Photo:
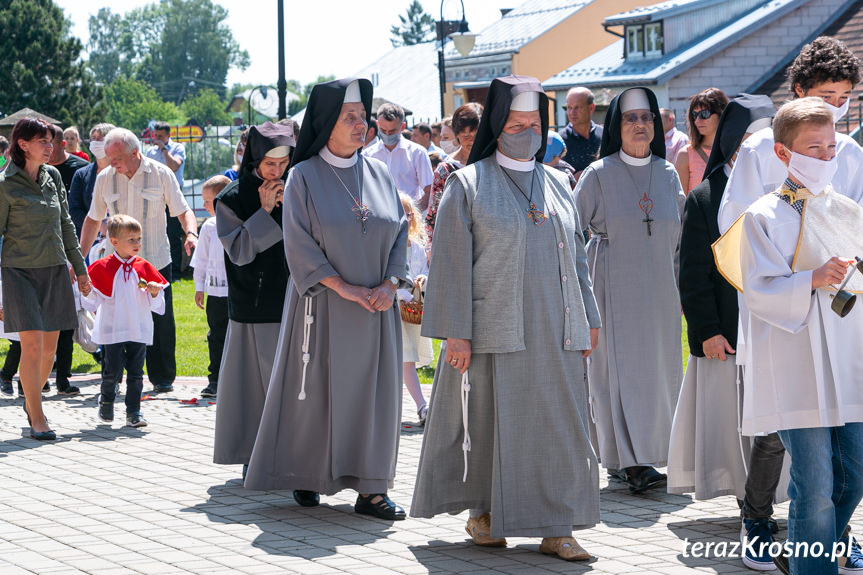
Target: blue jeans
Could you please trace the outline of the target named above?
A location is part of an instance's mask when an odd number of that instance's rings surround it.
[[[789,496],[788,541],[793,542],[820,543],[828,556],[792,555],[789,561],[792,574],[819,575],[834,575],[838,573],[838,565],[829,558],[834,543],[844,530],[863,495],[863,423],[849,423],[840,427],[780,430],[779,435],[791,457]]]

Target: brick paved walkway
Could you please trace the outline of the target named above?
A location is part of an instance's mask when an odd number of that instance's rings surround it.
[[[289,492],[259,492],[242,489],[239,466],[219,466],[211,463],[215,406],[200,400],[197,405],[182,404],[205,385],[204,380],[186,379],[175,384],[176,391],[142,405],[150,426],[139,431],[121,427],[121,416],[111,425],[97,424],[95,396],[99,388],[93,377],[75,376],[83,395],[71,398],[46,395],[46,411],[61,439],[50,444],[31,441],[19,398],[0,400],[0,575],[89,573],[101,575],[139,573],[151,575],[180,573],[303,574],[347,573],[357,575],[444,573],[474,574],[617,573],[662,574],[695,573],[749,573],[737,559],[699,559],[683,556],[684,541],[733,541],[739,536],[738,509],[732,496],[696,503],[688,497],[656,493],[635,497],[622,484],[602,482],[602,523],[592,530],[576,533],[583,546],[597,557],[588,563],[569,563],[537,553],[539,539],[511,538],[507,549],[480,549],[468,543],[464,530],[465,514],[391,524],[352,513],[353,491],[322,499],[321,507],[306,509],[294,504]],[[423,435],[420,428],[404,428],[393,500],[408,507]],[[405,392],[405,414],[415,413]],[[784,518],[788,506],[782,505],[777,513]]]

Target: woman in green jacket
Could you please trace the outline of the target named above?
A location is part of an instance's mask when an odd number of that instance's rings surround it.
[[[49,427],[42,410],[41,388],[51,371],[59,330],[77,328],[77,313],[66,263],[71,263],[81,294],[86,295],[90,290],[90,282],[67,206],[66,193],[59,172],[47,163],[53,148],[53,133],[46,123],[36,118],[22,118],[12,130],[10,151],[11,162],[0,178],[0,233],[3,239],[1,255],[4,327],[8,332],[19,332],[22,350],[19,372],[25,396],[24,408],[31,426],[30,437],[39,440],[54,440],[57,436]]]

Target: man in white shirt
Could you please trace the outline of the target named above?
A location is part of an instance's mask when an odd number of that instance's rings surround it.
[[[401,133],[405,128],[405,117],[403,109],[396,105],[387,103],[380,106],[377,112],[378,135],[380,140],[363,150],[364,155],[380,160],[386,164],[398,190],[412,197],[421,211],[426,210],[433,180],[433,173],[426,149],[421,146],[402,137]]]
[[[183,197],[173,172],[164,165],[141,155],[139,139],[130,131],[122,128],[115,128],[105,136],[105,153],[111,164],[97,176],[90,210],[83,224],[81,234],[82,245],[92,245],[101,222],[107,214],[126,214],[141,222],[143,229],[140,256],[152,263],[169,282],[171,281],[171,257],[167,232],[166,206],[170,216],[178,218],[185,233],[185,250],[189,255],[197,243],[197,223],[194,215]],[[175,343],[175,324],[172,303],[172,292],[170,285],[164,290],[166,307],[164,315],[154,315],[154,332],[153,345],[147,348],[147,372],[156,392],[173,392],[173,382],[176,376]]]
[[[661,108],[660,113],[665,134],[666,160],[672,163],[675,163],[679,152],[689,143],[689,139],[687,135],[675,127],[676,121],[675,114],[671,109],[665,108]]]
[[[438,153],[441,157],[441,159],[446,159],[448,154],[441,148],[432,142],[432,130],[428,123],[422,122],[421,123],[415,124],[412,130],[412,135],[411,140],[425,148],[427,152],[433,152]]]

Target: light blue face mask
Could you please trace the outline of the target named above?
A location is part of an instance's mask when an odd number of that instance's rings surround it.
[[[381,132],[379,136],[386,147],[390,147],[398,144],[399,140],[402,136],[401,132],[397,132],[393,134],[385,134]]]

